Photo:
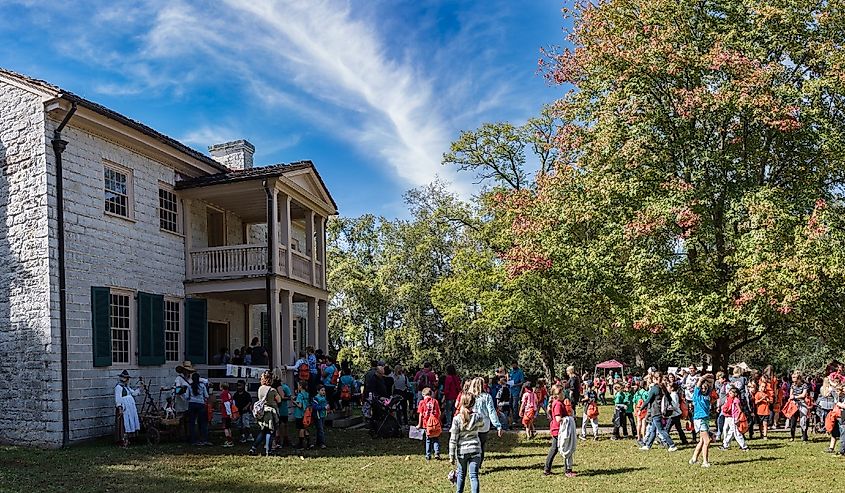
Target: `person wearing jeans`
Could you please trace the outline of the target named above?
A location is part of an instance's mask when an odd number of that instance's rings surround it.
[[[450,463],[457,468],[456,493],[463,493],[467,476],[469,476],[470,488],[471,493],[479,493],[479,482],[478,473],[481,462],[481,443],[478,435],[483,426],[483,418],[476,414],[474,410],[475,402],[475,396],[470,393],[464,393],[461,398],[460,405],[460,412],[454,417],[450,431],[449,452]]]
[[[209,395],[205,384],[201,382],[198,373],[194,372],[191,376],[191,383],[188,387],[186,394],[188,401],[188,420],[190,431],[190,439],[192,444],[197,445],[208,445],[208,417],[206,407],[206,403]],[[199,426],[199,438],[197,435],[197,423]]]
[[[658,435],[663,443],[667,446],[669,452],[673,452],[677,450],[671,438],[664,428],[663,423],[664,401],[669,399],[662,387],[662,373],[654,371],[651,377],[652,384],[646,402],[642,405],[642,409],[648,409],[648,415],[650,419],[650,425],[641,450],[650,450],[650,449]]]

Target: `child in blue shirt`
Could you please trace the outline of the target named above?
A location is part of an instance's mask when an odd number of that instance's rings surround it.
[[[305,381],[299,381],[297,385],[297,392],[296,397],[293,403],[295,407],[293,411],[299,438],[298,443],[298,449],[311,448],[310,443],[310,436],[303,420],[306,408],[310,405],[310,397],[307,388],[308,383]]]
[[[324,430],[324,421],[326,417],[329,406],[327,398],[326,386],[320,386],[318,393],[313,399],[312,404],[317,433],[317,445],[322,449],[326,449]]]

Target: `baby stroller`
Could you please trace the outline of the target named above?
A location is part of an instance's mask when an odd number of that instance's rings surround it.
[[[390,398],[380,398],[374,397],[371,402],[371,408],[372,416],[370,422],[371,427],[370,433],[373,438],[379,437],[384,438],[397,438],[402,436],[401,426],[397,417],[403,397],[400,395],[394,395]]]

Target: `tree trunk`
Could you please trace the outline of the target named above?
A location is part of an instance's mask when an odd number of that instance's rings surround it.
[[[711,359],[711,363],[713,367],[713,371],[727,371],[728,367],[729,359],[731,355],[730,344],[730,340],[726,337],[720,337],[714,340],[714,344],[710,352]]]
[[[556,352],[553,347],[545,346],[540,350],[541,362],[544,371],[547,384],[550,385],[554,382],[555,374],[555,360]]]

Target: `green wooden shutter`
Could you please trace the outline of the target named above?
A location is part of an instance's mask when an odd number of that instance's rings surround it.
[[[262,343],[262,346],[266,348],[268,352],[268,354],[272,354],[272,339],[270,331],[268,315],[267,312],[260,312],[260,331]]]
[[[138,363],[143,366],[160,365],[165,364],[164,341],[164,296],[138,292]]]
[[[207,341],[208,337],[207,314],[207,300],[199,298],[189,298],[185,300],[185,322],[186,330],[185,334],[186,338],[185,359],[189,360],[194,364],[206,364],[207,360]]]
[[[92,339],[93,365],[96,367],[103,367],[112,365],[112,348],[110,318],[110,289],[107,287],[91,287],[91,294],[92,326]]]

